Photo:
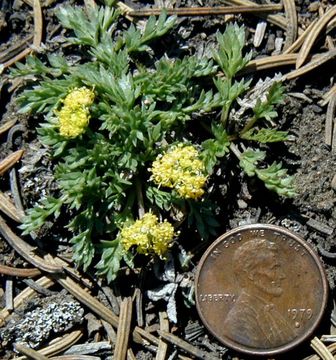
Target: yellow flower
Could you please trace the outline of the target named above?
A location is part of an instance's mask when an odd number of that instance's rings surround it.
[[[65,106],[76,107],[80,105],[85,106],[91,106],[94,100],[94,92],[91,90],[87,88],[83,87],[80,88],[74,88],[66,97],[63,101],[63,102]]]
[[[147,212],[140,220],[135,221],[135,223],[122,229],[120,234],[122,246],[128,251],[132,246],[136,246],[137,252],[145,255],[156,254],[162,259],[171,245],[174,237],[174,227],[168,222],[166,221],[159,223],[157,216]]]
[[[76,137],[85,132],[89,122],[89,111],[84,107],[79,107],[73,108],[68,106],[64,106],[58,113],[60,132],[61,135],[68,138],[72,138]]]
[[[83,87],[81,88],[76,88],[69,93],[63,101],[63,106],[60,111],[57,112],[59,123],[59,130],[61,135],[68,138],[73,138],[78,136],[84,133],[89,123],[90,115],[89,110],[89,106],[93,103],[94,99],[94,95],[93,91]]]
[[[182,198],[189,198],[196,199],[202,196],[204,193],[203,186],[204,188],[207,178],[205,174],[205,167],[203,163],[199,158],[199,154],[196,148],[189,145],[179,144],[173,147],[164,155],[159,155],[155,161],[154,161],[150,170],[152,174],[150,179],[160,186],[171,188],[175,189]]]

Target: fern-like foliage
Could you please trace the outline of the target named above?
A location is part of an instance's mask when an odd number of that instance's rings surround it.
[[[118,10],[108,6],[104,7],[88,6],[84,9],[84,8],[68,6],[64,6],[59,8],[57,13],[57,17],[65,28],[73,30],[75,36],[67,39],[72,43],[80,45],[87,45],[93,47],[97,46],[102,41],[109,38],[115,29],[116,24],[116,20],[120,14]]]
[[[52,216],[56,219],[60,215],[61,211],[62,204],[62,200],[57,198],[51,197],[47,197],[46,199],[42,200],[40,204],[34,208],[28,209],[27,213],[27,217],[30,221],[26,221],[19,227],[23,230],[23,234],[28,234],[33,231],[41,227],[50,216]]]
[[[172,16],[167,18],[166,12],[162,12],[158,19],[154,17],[150,17],[147,22],[143,32],[139,32],[139,31],[132,23],[129,28],[124,34],[123,41],[129,53],[136,52],[141,52],[149,50],[148,43],[153,40],[162,36],[168,32],[174,25],[176,21],[176,17]]]
[[[213,59],[186,56],[180,59],[158,58],[150,48],[152,40],[158,40],[175,26],[176,18],[167,16],[164,12],[157,18],[151,16],[141,28],[133,24],[122,31],[118,25],[120,12],[113,7],[114,0],[105,0],[106,6],[61,6],[57,12],[58,20],[68,32],[68,43],[82,53],[81,61],[74,63],[64,55],[43,55],[39,57],[28,57],[25,64],[18,64],[9,75],[13,78],[21,77],[28,85],[19,98],[20,111],[38,114],[42,122],[37,131],[42,144],[48,148],[54,161],[54,170],[57,187],[56,193],[28,211],[22,227],[25,234],[38,229],[49,219],[54,219],[64,212],[62,219],[70,219],[65,225],[72,245],[74,261],[86,270],[95,266],[97,273],[112,281],[124,263],[131,267],[135,249],[125,250],[120,237],[124,227],[135,222],[144,209],[158,215],[158,220],[168,219],[183,227],[194,226],[200,238],[206,239],[216,234],[215,203],[209,194],[198,200],[181,198],[175,190],[154,183],[149,170],[155,160],[177,143],[193,143],[195,130],[201,123],[208,132],[200,133],[192,147],[192,153],[199,153],[199,158],[193,160],[202,174],[197,178],[211,186],[211,176],[223,159],[231,156],[230,148],[234,141],[267,143],[286,140],[287,133],[270,128],[267,122],[264,128],[256,130],[254,122],[272,119],[276,114],[275,107],[281,100],[283,91],[280,84],[274,83],[252,109],[254,116],[245,127],[232,121],[231,112],[251,86],[251,80],[235,79],[250,59],[251,55],[243,55],[245,40],[244,28],[236,24],[228,25],[225,32],[217,35],[218,50],[213,52]],[[267,155],[259,150],[246,150],[240,157],[240,164],[249,176],[258,176],[268,188],[283,196],[294,196],[292,181],[280,164],[275,163],[268,167],[258,166]],[[62,131],[61,114],[65,107],[68,119],[80,114],[85,126],[72,137]],[[85,99],[69,104],[68,95],[78,92],[91,94],[89,100]],[[140,53],[149,51],[152,63],[143,64]],[[225,77],[217,77],[218,70],[223,70]],[[190,130],[185,125],[191,121]]]
[[[264,160],[266,156],[265,152],[258,150],[247,149],[244,153],[241,154],[240,165],[248,176],[252,176],[256,175],[258,178],[264,182],[267,188],[276,192],[280,195],[286,197],[295,197],[296,193],[294,185],[294,177],[287,174],[287,169],[283,169],[281,162],[279,163],[274,162],[269,166],[265,168],[258,168],[259,162]]]
[[[217,125],[213,124],[212,127],[212,133],[214,134],[214,138],[205,140],[202,144],[203,151],[202,154],[202,158],[205,164],[208,173],[211,174],[215,166],[218,162],[220,158],[224,157],[229,151],[229,147],[230,143],[228,135],[226,131],[221,124]]]
[[[239,71],[243,69],[250,60],[252,56],[251,52],[243,57],[243,49],[245,45],[245,31],[243,27],[240,27],[236,24],[229,24],[226,28],[226,30],[223,34],[219,33],[217,35],[217,40],[219,47],[218,51],[213,51],[213,56],[215,60],[219,65],[222,70],[225,74],[228,79],[232,79]]]
[[[255,129],[257,128],[252,128],[246,132],[241,135],[242,138],[248,140],[256,141],[261,143],[265,143],[280,142],[288,140],[288,132],[286,131],[280,131],[273,129],[267,128],[263,128],[259,130]]]
[[[102,275],[106,276],[108,283],[115,279],[120,268],[120,263],[124,256],[124,251],[120,241],[117,239],[112,241],[102,241],[101,246],[102,252],[102,256],[100,262],[96,266],[97,270],[97,274],[102,276]]]
[[[270,120],[278,115],[276,111],[274,110],[274,106],[282,102],[283,100],[283,92],[284,90],[280,82],[274,82],[273,83],[268,91],[265,101],[258,99],[253,109],[254,115],[256,119],[260,119],[265,118],[266,120]]]

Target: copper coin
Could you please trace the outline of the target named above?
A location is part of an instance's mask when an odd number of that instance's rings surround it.
[[[226,346],[241,352],[253,355],[274,355],[291,349],[312,335],[322,317],[327,303],[328,285],[324,270],[317,255],[300,237],[284,228],[273,225],[255,224],[237,228],[222,235],[207,249],[200,262],[196,277],[196,303],[199,314],[204,324],[213,335]]]

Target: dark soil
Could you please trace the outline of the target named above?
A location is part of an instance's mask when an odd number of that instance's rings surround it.
[[[226,216],[219,234],[240,225],[260,222],[281,225],[301,235],[319,254],[325,266],[331,290],[329,298],[333,299],[336,285],[336,266],[334,253],[336,249],[336,155],[325,143],[325,129],[326,107],[318,104],[333,84],[334,78],[334,60],[317,70],[286,84],[287,94],[284,105],[279,108],[279,119],[282,129],[289,131],[292,140],[275,148],[274,157],[282,161],[295,176],[299,196],[292,200],[282,200],[265,190],[259,182],[241,175],[229,192],[225,184],[219,184],[223,193],[227,193],[221,209]],[[175,269],[166,267],[164,280],[154,277],[151,265],[136,273],[125,272],[110,288],[99,279],[95,286],[94,291],[100,301],[118,314],[118,305],[122,297],[132,294],[137,287],[142,294],[144,318],[144,325],[153,332],[159,328],[159,312],[177,304],[176,324],[171,323],[171,332],[188,341],[200,349],[223,359],[242,358],[220,345],[202,326],[196,311],[191,290],[198,261],[205,249],[214,239],[207,244],[201,244],[185,270],[176,265]],[[40,198],[49,194],[53,189],[52,165],[45,152],[36,139],[37,120],[18,114],[15,101],[20,90],[17,84],[9,83],[6,70],[0,82],[0,126],[15,117],[20,125],[8,140],[7,133],[0,135],[0,161],[15,149],[24,148],[25,153],[21,163],[17,165],[22,201],[25,208],[32,207]],[[41,338],[30,343],[42,347],[60,333],[81,328],[85,331],[79,343],[93,343],[107,340],[105,329],[100,320],[59,287],[54,286],[51,292],[45,292],[14,310],[0,331],[0,357],[5,360],[15,357],[12,344],[16,337],[20,338],[19,330],[24,329],[24,321],[31,316],[38,318],[39,311],[45,314],[50,306],[68,314],[68,324],[62,328],[62,321],[57,330],[46,331]],[[194,54],[206,53],[214,42],[215,32],[225,27],[223,17],[180,18],[179,25],[165,41],[164,46],[170,56],[177,53]],[[23,42],[33,33],[33,20],[31,7],[20,0],[3,0],[0,5],[0,63],[11,58],[9,51],[13,45]],[[72,1],[45,0],[43,14],[45,24],[44,47],[41,51],[61,51],[63,33],[53,15],[53,9],[63,3],[76,3]],[[237,16],[238,21],[245,24],[248,30],[249,47],[253,49],[255,57],[274,54],[276,38],[285,38],[285,32],[268,23],[264,40],[259,48],[253,48],[253,36],[258,20],[251,16]],[[62,237],[62,229],[53,228],[53,234],[48,230],[53,224],[47,224],[36,240],[35,246],[59,252],[65,259],[71,248]],[[0,264],[15,267],[31,267],[0,236]],[[303,28],[319,15],[317,9],[310,1],[296,1],[299,17],[299,23]],[[334,333],[331,319],[333,309],[329,308],[323,322],[315,335],[319,336]],[[155,359],[155,349],[131,344],[137,359]],[[313,353],[308,341],[293,353],[283,357],[301,359]],[[30,284],[18,277],[13,279],[15,297]],[[11,196],[9,174],[0,177],[0,190]],[[5,307],[6,286],[10,277],[1,274],[1,308]],[[94,355],[102,359],[112,359],[112,348],[104,348]],[[201,0],[171,1],[178,6],[203,5]],[[279,71],[287,72],[289,69],[274,69],[274,72],[252,74],[256,78],[270,76]],[[167,294],[157,301],[160,291],[156,288],[165,286]],[[323,8],[334,4],[330,1],[315,2]],[[178,358],[172,345],[169,349],[170,359]],[[70,315],[74,308],[82,315],[81,319]],[[323,51],[325,47],[321,39],[316,50]],[[205,6],[218,5],[217,1],[203,2]],[[16,224],[6,218],[10,226],[15,230]],[[23,331],[29,332],[35,327],[31,325]],[[78,54],[70,54],[75,60]],[[143,4],[137,1],[135,7]],[[51,321],[59,321],[55,316]],[[157,5],[162,1],[153,1]]]

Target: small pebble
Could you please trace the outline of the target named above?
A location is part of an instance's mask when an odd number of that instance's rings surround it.
[[[244,200],[240,199],[238,199],[237,203],[239,208],[241,209],[245,209],[249,206],[248,205]]]
[[[275,40],[275,49],[272,53],[272,55],[276,55],[280,53],[281,51],[284,39],[279,37],[278,36]]]
[[[266,49],[267,53],[268,53],[272,52],[275,48],[275,36],[274,34],[270,34],[268,37],[267,43],[266,45]]]

